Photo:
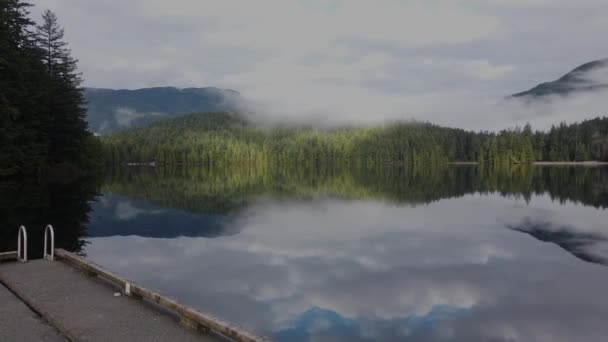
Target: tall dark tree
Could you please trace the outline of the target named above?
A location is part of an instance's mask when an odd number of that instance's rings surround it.
[[[37,28],[29,17],[28,9],[31,5],[20,0],[0,0],[0,176],[37,175],[41,178],[49,169],[59,165],[73,165],[72,169],[77,170],[91,164],[92,149],[98,146],[86,129],[83,90],[79,87],[82,81],[81,76],[77,71],[77,61],[71,56],[66,44],[63,40],[63,31],[57,21],[57,17],[50,11],[44,12],[42,24]]]
[[[47,131],[48,118],[43,114],[42,100],[46,78],[32,31],[33,23],[28,17],[28,4],[19,0],[1,0],[0,5],[0,175],[7,176],[23,173],[35,174],[41,172],[45,165],[48,148]]]
[[[43,62],[51,81],[47,94],[47,109],[52,120],[49,128],[50,144],[49,158],[51,162],[58,163],[65,162],[78,165],[82,163],[82,158],[86,153],[86,141],[90,138],[86,128],[83,89],[81,88],[82,78],[77,69],[77,60],[71,57],[71,51],[67,48],[67,44],[64,40],[64,31],[60,26],[56,15],[48,9],[42,15],[42,22],[36,29],[36,44],[43,55]]]
[[[43,62],[45,63],[49,75],[56,75],[61,70],[61,66],[67,58],[69,59],[70,51],[66,48],[67,43],[63,41],[64,37],[64,30],[59,26],[56,14],[49,10],[46,10],[42,16],[43,20],[42,24],[37,27],[36,35],[37,45],[42,49],[43,55]]]

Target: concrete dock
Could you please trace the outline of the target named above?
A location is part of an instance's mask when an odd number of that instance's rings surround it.
[[[101,342],[126,341],[248,341],[265,341],[229,325],[206,316],[177,302],[122,279],[97,266],[67,252],[58,250],[57,254],[61,261],[37,260],[25,263],[13,262],[0,262],[0,337],[0,341],[97,341]]]
[[[0,284],[0,340],[5,341],[31,341],[54,342],[67,342],[67,340],[56,330],[41,319],[20,300],[5,287]]]

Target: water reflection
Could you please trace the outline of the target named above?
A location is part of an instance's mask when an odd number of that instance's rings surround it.
[[[486,170],[470,167],[431,170],[248,170],[168,169],[115,170],[102,188],[104,197],[94,205],[89,230],[91,237],[86,252],[94,261],[205,310],[281,341],[603,341],[607,335],[608,300],[604,294],[608,268],[581,260],[604,263],[608,238],[605,208],[608,204],[605,168],[516,168],[508,170]]]
[[[504,196],[511,196],[528,200],[534,195],[546,194],[560,203],[569,201],[599,208],[608,208],[608,167],[541,167],[481,168],[473,166],[454,166],[428,169],[406,168],[366,168],[356,167],[347,169],[337,168],[328,169],[302,168],[289,169],[279,168],[269,170],[241,167],[223,169],[205,168],[132,168],[111,170],[103,189],[103,193],[114,193],[145,200],[165,208],[173,208],[196,213],[229,214],[249,205],[259,197],[310,199],[326,195],[347,199],[370,199],[404,205],[417,205],[430,203],[442,199],[458,197],[473,193],[498,193]]]
[[[93,210],[88,228],[88,236],[93,237],[126,236],[132,235],[157,238],[195,237],[213,237],[236,234],[240,232],[232,226],[233,217],[217,214],[194,213],[168,208],[160,207],[141,200],[135,200],[122,196],[110,194],[106,194],[91,206]]]
[[[557,244],[565,250],[571,253],[580,259],[588,262],[602,264],[608,266],[608,228],[604,227],[599,227],[598,231],[588,231],[573,225],[564,225],[557,222],[552,222],[542,218],[537,218],[525,217],[521,222],[515,225],[508,224],[507,227],[517,231],[529,234],[538,240]],[[587,224],[583,221],[576,223],[579,225]]]
[[[16,251],[18,226],[23,225],[27,226],[30,258],[41,258],[43,253],[43,243],[44,229],[47,224],[53,224],[57,236],[56,247],[70,250],[80,254],[86,243],[88,215],[91,210],[91,202],[95,197],[99,188],[100,179],[80,178],[82,179],[63,181],[59,180],[49,181],[34,179],[13,180],[0,182],[0,251]]]

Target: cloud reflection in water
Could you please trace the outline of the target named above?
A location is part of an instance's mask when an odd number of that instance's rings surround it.
[[[122,237],[112,236],[92,238],[86,254],[98,263],[195,306],[259,332],[286,341],[473,341],[602,341],[608,334],[608,301],[605,296],[608,270],[600,265],[582,262],[554,244],[540,243],[526,234],[505,228],[505,222],[521,222],[526,218],[542,218],[576,230],[578,219],[585,216],[585,231],[606,237],[604,211],[569,203],[557,204],[545,196],[534,196],[528,206],[523,200],[504,198],[497,195],[468,195],[457,199],[443,200],[424,206],[402,207],[374,201],[323,199],[309,200],[261,201],[222,224],[228,231],[241,233],[214,238],[192,237],[161,238],[137,236]],[[165,230],[162,221],[151,230]],[[179,217],[180,211],[166,209]]]

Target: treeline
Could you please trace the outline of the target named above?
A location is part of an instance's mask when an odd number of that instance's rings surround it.
[[[37,25],[30,19],[28,9],[31,5],[19,0],[1,0],[0,5],[0,176],[41,175],[53,168],[78,172],[95,164],[94,155],[99,155],[100,148],[97,141],[87,132],[81,76],[77,69],[77,60],[72,57],[66,43],[63,39],[64,31],[59,25],[56,15],[49,11],[43,13],[41,24]]]
[[[513,163],[527,163],[535,161],[608,161],[608,117],[598,118],[572,124],[561,123],[557,126],[552,126],[548,132],[537,131],[533,132],[531,127],[528,123],[523,129],[516,128],[511,130],[504,130],[497,134],[480,133],[483,143],[477,157],[477,161],[484,163],[508,162]]]
[[[339,167],[333,168],[299,167],[291,166],[260,170],[255,167],[228,167],[209,166],[205,167],[113,168],[107,174],[101,191],[146,201],[165,208],[171,208],[196,213],[226,215],[246,208],[262,199],[287,200],[305,200],[324,197],[358,200],[379,200],[395,204],[412,206],[425,204],[444,199],[461,197],[470,194],[497,194],[530,200],[534,195],[548,195],[553,200],[563,202],[570,201],[600,208],[608,208],[608,169],[601,167],[533,167],[526,165],[513,165],[505,167],[450,166],[426,167]]]
[[[258,167],[289,164],[308,166],[399,164],[397,165],[426,165],[457,161],[472,161],[491,165],[524,164],[536,161],[572,161],[595,160],[608,161],[608,118],[599,118],[572,125],[561,124],[547,132],[533,131],[529,125],[496,133],[467,131],[460,129],[447,128],[427,123],[411,122],[392,123],[380,127],[327,129],[318,129],[307,127],[260,127],[235,114],[223,113],[197,113],[102,138],[106,163],[114,165],[129,163],[154,162],[161,164],[198,164],[211,165],[244,164]]]
[[[143,128],[127,131],[103,138],[106,160],[111,164],[130,162],[148,162],[153,161],[166,164],[229,164],[233,163],[263,165],[281,164],[294,162],[303,165],[325,165],[355,162],[372,164],[390,161],[415,164],[432,161],[441,161],[444,157],[440,147],[449,139],[440,127],[428,124],[397,124],[388,129],[380,128],[367,128],[323,130],[308,128],[278,127],[257,127],[235,114],[219,113],[201,113],[152,124]]]

